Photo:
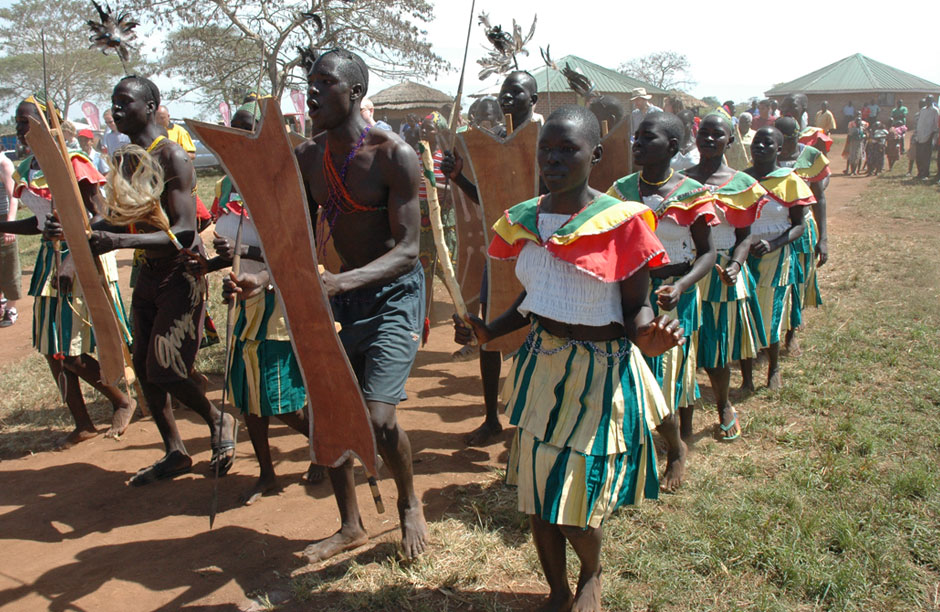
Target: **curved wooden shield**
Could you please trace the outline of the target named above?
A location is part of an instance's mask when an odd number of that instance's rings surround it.
[[[737,126],[734,126],[734,141],[726,150],[725,156],[726,162],[730,167],[736,170],[742,171],[751,165],[751,161],[749,151],[747,147],[743,142]]]
[[[628,115],[617,124],[602,138],[603,152],[602,159],[593,167],[589,180],[589,186],[602,192],[606,192],[615,181],[634,172],[633,167],[631,140],[632,131],[631,124],[631,117]]]
[[[376,449],[374,435],[363,396],[344,349],[336,333],[329,300],[319,276],[314,234],[302,180],[278,104],[265,101],[261,120],[252,132],[187,120],[187,124],[216,155],[238,188],[259,233],[265,258],[280,300],[307,392],[311,418],[311,452],[314,462],[336,467],[352,455],[359,457],[369,475],[376,476]]]
[[[453,200],[456,220],[457,246],[457,278],[463,298],[469,312],[475,314],[479,313],[479,297],[486,260],[486,242],[483,225],[482,209],[458,188],[451,188],[450,193]]]
[[[106,280],[99,260],[91,251],[88,241],[88,216],[71,163],[63,155],[52,133],[39,121],[30,117],[30,128],[26,139],[43,172],[53,196],[56,210],[69,247],[69,255],[74,261],[77,281],[81,288],[94,330],[102,382],[113,386],[125,376],[125,344]],[[131,371],[128,381],[133,377]]]
[[[510,207],[538,195],[538,175],[536,167],[536,152],[540,126],[536,122],[530,121],[502,141],[482,130],[471,129],[458,135],[468,154],[468,161],[474,176],[483,213],[485,242],[489,245],[492,224]],[[497,260],[488,258],[488,305],[487,320],[491,321],[507,310],[521,293],[522,288],[514,273],[515,262]],[[515,351],[522,343],[529,330],[523,329],[491,341],[484,348],[506,354]]]

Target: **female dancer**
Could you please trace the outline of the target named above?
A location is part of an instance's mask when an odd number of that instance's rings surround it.
[[[759,181],[768,192],[769,199],[751,228],[752,239],[748,264],[757,284],[757,294],[763,317],[764,331],[768,345],[768,370],[767,383],[769,388],[778,389],[781,384],[779,365],[779,343],[783,334],[790,329],[791,294],[795,280],[792,270],[793,265],[791,243],[800,238],[805,230],[805,213],[803,208],[815,202],[810,187],[790,168],[782,167],[776,162],[783,143],[783,134],[774,126],[766,126],[756,132],[751,148],[753,163],[745,172]]]
[[[718,408],[720,438],[726,441],[737,439],[741,432],[736,412],[729,401],[730,361],[753,359],[761,346],[766,346],[760,308],[755,296],[754,281],[745,263],[750,245],[750,226],[758,216],[767,192],[754,178],[743,172],[734,170],[724,163],[724,151],[733,140],[734,129],[730,117],[717,110],[703,118],[697,137],[697,144],[701,157],[701,162],[684,173],[703,184],[717,197],[717,210],[721,223],[712,228],[712,239],[717,252],[717,266],[700,281],[702,322],[697,341],[697,363],[705,368],[710,380]],[[692,409],[680,412],[682,437],[686,438],[692,435]],[[742,387],[753,390],[751,368],[746,369]]]
[[[517,425],[506,481],[518,486],[518,508],[529,515],[536,549],[551,591],[544,611],[599,611],[601,595],[600,555],[604,520],[616,507],[658,495],[651,427],[665,414],[665,404],[658,385],[639,354],[658,355],[685,341],[680,325],[664,315],[655,318],[649,302],[649,269],[668,263],[665,251],[652,230],[656,218],[641,204],[616,200],[588,187],[590,169],[601,157],[600,130],[595,117],[585,107],[565,106],[551,114],[539,137],[538,164],[549,194],[514,206],[495,226],[490,256],[517,259],[516,270],[524,289],[512,308],[488,324],[471,316],[472,331],[481,343],[530,324],[531,332],[515,357],[503,392],[512,424]],[[572,595],[567,579],[565,556],[569,542],[582,563],[576,593]],[[469,342],[471,331],[458,320],[457,340]]]
[[[54,379],[65,382],[60,390],[75,422],[75,429],[57,443],[62,449],[96,436],[98,432],[88,413],[79,382],[81,378],[104,395],[112,403],[114,410],[111,426],[106,435],[115,438],[124,433],[133,415],[137,403],[114,386],[101,383],[99,363],[91,354],[95,347],[93,333],[80,291],[72,292],[70,287],[56,287],[55,256],[53,242],[43,239],[36,260],[28,294],[34,296],[33,319],[33,345],[46,359]],[[40,234],[46,217],[52,210],[52,196],[36,159],[31,155],[18,164],[14,178],[15,186],[13,195],[33,211],[35,217],[12,221],[0,222],[0,232],[28,235]],[[97,215],[98,188],[107,181],[94,167],[90,159],[78,151],[72,151],[70,158],[85,206],[91,215]],[[18,105],[15,116],[17,136],[23,144],[30,128],[29,117],[41,122],[46,107],[45,101],[39,94],[27,98]],[[101,259],[119,317],[124,320],[124,308],[117,285],[117,270],[114,255],[110,253]],[[60,242],[62,277],[75,277],[66,243]]]
[[[689,415],[699,394],[695,376],[695,351],[692,339],[700,324],[698,281],[708,274],[715,264],[716,254],[711,238],[710,226],[719,222],[714,205],[714,196],[698,182],[674,171],[669,164],[679,150],[685,126],[677,116],[666,113],[649,113],[637,128],[633,148],[634,160],[644,169],[619,180],[608,190],[608,195],[627,201],[643,201],[657,217],[656,235],[663,244],[670,260],[670,265],[651,270],[651,299],[655,313],[661,311],[677,318],[685,329],[686,343],[648,362],[661,385],[671,415],[658,428],[667,443],[667,466],[663,478],[664,491],[672,491],[679,487],[684,477],[686,448],[679,434],[679,418],[675,413],[681,409]]]

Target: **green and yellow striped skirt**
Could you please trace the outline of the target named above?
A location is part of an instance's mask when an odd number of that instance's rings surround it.
[[[697,365],[707,368],[720,368],[732,361],[754,358],[761,347],[766,346],[761,308],[756,296],[756,286],[748,266],[744,265],[739,273],[735,285],[729,286],[723,283],[718,272],[714,269],[700,281],[702,322],[697,341]],[[726,269],[731,261],[732,250],[719,252],[717,263]]]
[[[518,510],[555,524],[596,527],[619,506],[658,496],[658,478],[651,432],[668,413],[662,392],[641,354],[626,338],[596,343],[573,341],[550,334],[534,322],[528,338],[516,354],[502,392],[511,424],[518,426],[507,469],[507,483],[518,487]]]
[[[793,263],[790,245],[786,245],[762,257],[748,256],[748,265],[756,284],[756,294],[762,316],[764,337],[769,345],[778,343],[791,327],[791,317],[793,281]]]

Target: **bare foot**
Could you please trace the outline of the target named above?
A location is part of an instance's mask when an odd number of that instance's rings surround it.
[[[466,436],[466,442],[468,446],[484,446],[489,444],[495,436],[499,435],[503,430],[501,423],[497,420],[494,422],[487,420],[480,426]]]
[[[782,382],[781,375],[779,368],[772,370],[768,371],[767,387],[771,390],[778,390],[782,386]]]
[[[342,552],[356,548],[363,545],[368,542],[368,534],[359,526],[357,529],[341,530],[327,538],[311,544],[306,547],[303,554],[309,563],[316,563],[330,558]]]
[[[602,583],[600,573],[588,579],[584,584],[580,586],[574,600],[571,610],[574,612],[601,612],[601,591]]]
[[[428,529],[423,512],[423,508],[419,500],[414,500],[413,505],[406,508],[399,505],[399,511],[402,535],[402,543],[403,554],[406,559],[414,559],[425,551],[427,544]]]
[[[685,442],[680,439],[678,448],[674,450],[670,448],[667,454],[667,465],[662,478],[661,490],[665,492],[674,492],[681,486],[684,480],[686,459],[687,457],[687,446]],[[574,609],[578,609],[576,604]]]
[[[573,596],[569,590],[565,593],[560,595],[550,594],[548,599],[545,604],[538,608],[537,612],[571,612],[574,601]]]
[[[325,479],[327,472],[326,467],[311,462],[303,478],[305,483],[313,485],[321,483]]]
[[[105,433],[105,437],[117,440],[123,435],[129,425],[137,407],[137,402],[130,397],[128,403],[125,405],[115,409],[112,418],[112,422],[109,430]]]
[[[739,389],[742,394],[746,396],[755,393],[756,389],[752,379],[748,381],[743,381]]]
[[[248,506],[259,500],[263,496],[280,491],[276,477],[269,477],[271,478],[260,477],[253,487],[241,495],[239,499],[242,504]]]
[[[81,429],[77,428],[67,435],[59,439],[56,443],[55,450],[65,450],[79,443],[96,437],[98,433],[96,429]]]

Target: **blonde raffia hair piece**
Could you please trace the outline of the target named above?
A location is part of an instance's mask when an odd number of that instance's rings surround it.
[[[167,233],[173,243],[180,249],[182,248],[170,228],[169,220],[161,204],[161,197],[164,190],[165,179],[163,168],[152,154],[138,145],[129,144],[120,148],[109,161],[110,169],[107,178],[107,193],[105,217],[111,224],[125,226],[137,223],[145,224]],[[126,178],[122,169],[130,167],[135,168],[130,179]]]

